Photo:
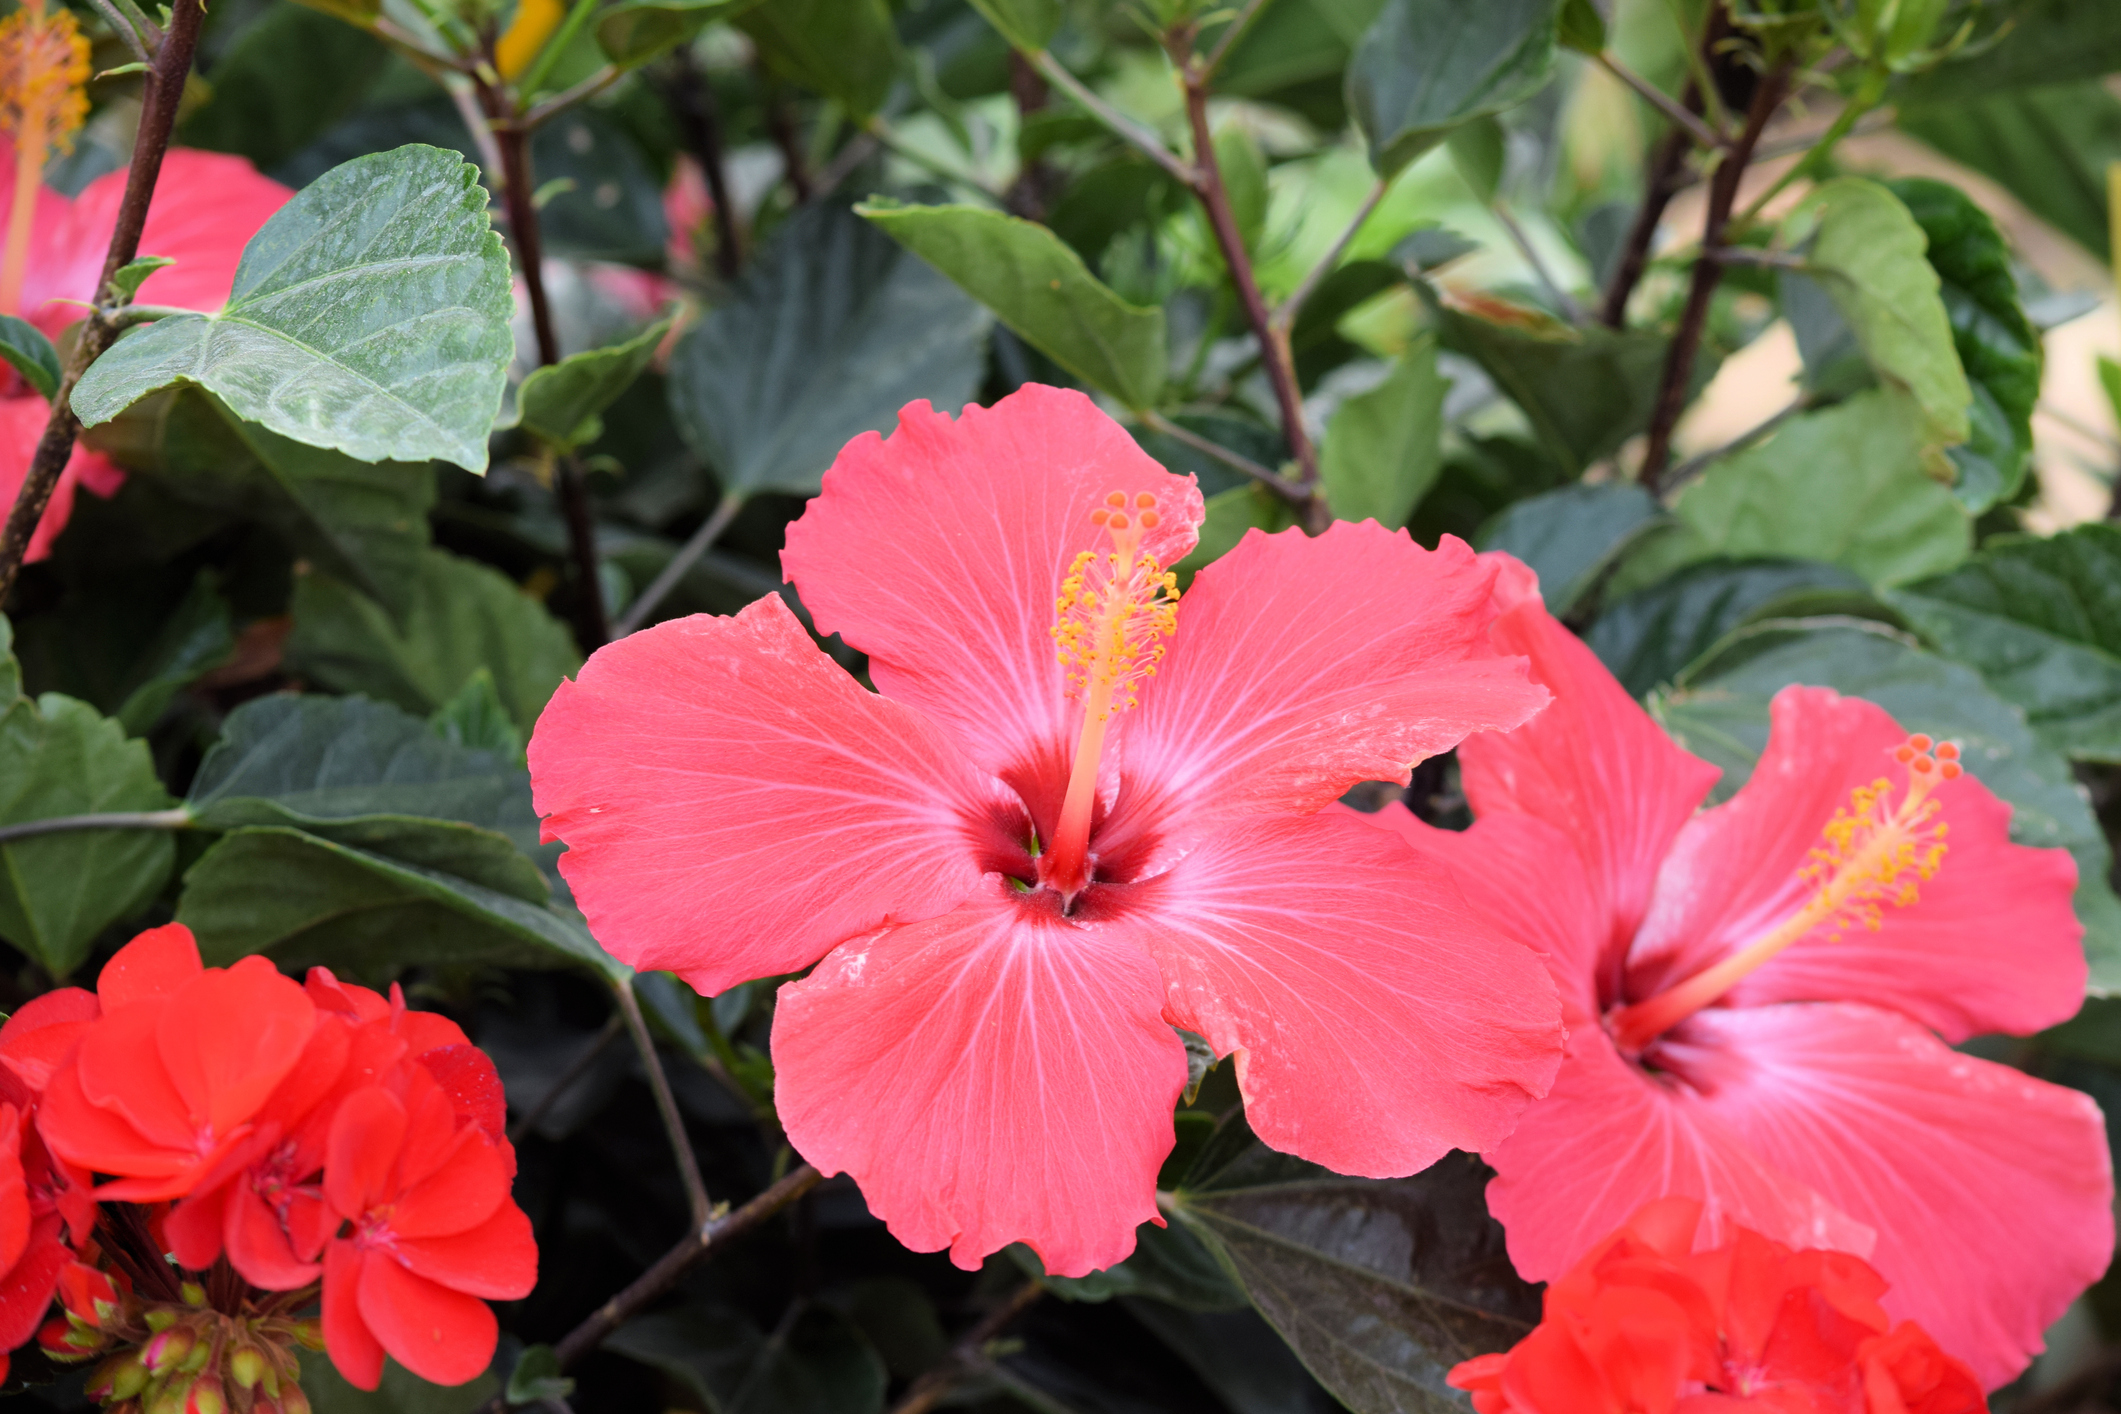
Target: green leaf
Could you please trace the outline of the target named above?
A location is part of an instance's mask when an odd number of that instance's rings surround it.
[[[843,1316],[823,1306],[806,1304],[791,1320],[784,1321],[770,1337],[739,1315],[717,1308],[689,1305],[637,1318],[610,1335],[603,1347],[655,1367],[691,1388],[709,1414],[861,1414],[882,1410],[888,1375],[882,1360],[857,1328]]]
[[[1206,499],[1206,514],[1195,549],[1174,566],[1183,586],[1198,570],[1235,547],[1248,531],[1256,528],[1270,535],[1297,523],[1295,509],[1287,500],[1264,486],[1249,481]]]
[[[372,26],[381,14],[383,0],[296,0],[297,3],[349,24],[365,28]]]
[[[1267,160],[1256,138],[1242,125],[1230,123],[1213,135],[1213,146],[1220,176],[1244,247],[1249,251],[1257,251],[1265,231],[1269,204]]]
[[[1896,584],[1949,570],[1963,560],[1971,547],[1970,518],[1948,489],[1927,476],[1919,455],[1924,430],[1920,413],[1903,395],[1876,389],[1827,410],[1790,418],[1765,442],[1715,462],[1677,501],[1676,517],[1691,534],[1690,557],[1781,557],[1824,561],[1842,567],[1877,585]]]
[[[130,829],[74,832],[32,837],[0,845],[0,934],[57,979],[65,977],[84,961],[99,932],[141,911],[160,890],[176,860],[173,838],[167,831]],[[128,739],[123,726],[75,699],[49,693],[35,700],[17,695],[0,713],[0,825],[81,814],[167,810],[175,803],[158,780],[146,743]],[[8,646],[0,628],[0,653]]]
[[[527,1346],[517,1359],[506,1386],[505,1397],[509,1405],[525,1405],[566,1399],[575,1390],[575,1381],[562,1375],[555,1350],[547,1344]]]
[[[491,230],[477,170],[452,151],[411,145],[342,163],[296,195],[247,245],[228,305],[218,315],[171,315],[123,339],[84,373],[71,402],[85,425],[107,422],[149,393],[180,382],[207,388],[239,415],[281,436],[367,461],[442,459],[481,472],[513,349],[509,268],[498,234]]]
[[[57,353],[49,338],[33,325],[12,315],[0,315],[0,357],[48,401],[55,393],[61,372]]]
[[[132,300],[149,277],[160,270],[176,263],[173,258],[158,256],[144,256],[131,261],[114,272],[109,283],[123,302]]]
[[[1593,0],[1563,0],[1558,21],[1557,38],[1563,46],[1581,53],[1596,56],[1605,48],[1607,41],[1607,25],[1604,17]]]
[[[452,744],[492,752],[505,759],[522,762],[526,744],[500,696],[490,669],[481,665],[466,682],[463,688],[430,716],[430,725],[442,739]]]
[[[237,646],[229,604],[214,583],[210,571],[201,571],[187,594],[157,632],[128,675],[129,688],[115,716],[130,735],[143,736],[155,725],[178,692],[232,658]]]
[[[1449,136],[1446,144],[1455,168],[1482,204],[1492,203],[1498,194],[1507,164],[1507,136],[1500,122],[1494,116],[1487,116],[1458,127]]]
[[[2020,0],[2006,8],[2009,26],[1994,44],[1973,46],[1971,52],[1916,77],[1906,85],[1899,101],[1911,106],[1924,107],[1963,102],[1983,95],[2028,87],[2042,87],[2083,79],[2097,79],[2121,69],[2121,10],[2103,0]]]
[[[607,60],[621,69],[635,68],[690,40],[709,23],[729,20],[760,0],[628,0],[600,11],[595,23],[595,37]]]
[[[1633,483],[1574,484],[1512,504],[1484,528],[1476,541],[1482,550],[1506,550],[1538,572],[1546,606],[1557,616],[1566,615],[1597,586],[1603,573],[1665,518],[1653,497]]]
[[[268,171],[308,146],[355,110],[387,66],[391,52],[373,35],[330,14],[294,6],[270,6],[239,31],[210,67],[204,101],[187,110],[178,128],[178,139],[184,146],[240,154]]]
[[[1711,798],[1724,799],[1748,777],[1767,740],[1770,698],[1791,682],[1825,686],[1877,703],[1907,729],[1959,741],[1966,768],[2013,808],[2010,837],[2020,844],[2068,849],[2076,860],[2080,877],[2076,901],[2095,992],[2121,988],[2121,907],[2107,881],[2112,855],[2087,798],[2063,757],[2037,740],[2019,709],[1996,694],[1975,670],[1925,652],[1884,626],[1847,620],[1771,620],[1737,630],[1666,693],[1653,695],[1650,708],[1685,747],[1726,772]]]
[[[1245,1293],[1230,1277],[1203,1239],[1183,1226],[1160,1227],[1146,1223],[1137,1228],[1135,1252],[1117,1265],[1079,1278],[1048,1277],[1037,1253],[1025,1244],[1013,1244],[1005,1251],[1018,1267],[1067,1300],[1097,1303],[1124,1296],[1145,1297],[1191,1310],[1207,1312],[1241,1309],[1249,1303]]]
[[[1058,31],[1066,13],[1061,0],[971,0],[972,5],[1015,48],[1026,51],[1044,50]]]
[[[303,1359],[301,1385],[316,1414],[473,1414],[500,1391],[500,1382],[489,1372],[459,1386],[433,1385],[408,1372],[393,1360],[386,1359],[378,1389],[363,1391],[346,1382],[326,1355],[318,1354]]]
[[[429,538],[427,515],[435,500],[434,474],[429,464],[369,463],[276,435],[257,424],[242,421],[211,396],[195,388],[181,388],[138,404],[88,440],[130,469],[148,473],[160,489],[193,504],[243,516],[269,526],[319,570],[349,580],[393,607],[401,607]]]
[[[1164,311],[1129,304],[1089,271],[1082,259],[1045,226],[972,206],[902,206],[873,201],[856,211],[955,281],[1013,331],[1075,376],[1135,409],[1152,407],[1165,381],[1167,361]]]
[[[447,704],[483,666],[491,671],[498,694],[522,731],[529,730],[559,682],[580,668],[582,659],[567,628],[505,576],[482,564],[431,548],[422,556],[401,618],[347,583],[317,572],[296,581],[293,605],[294,628],[284,648],[291,668],[334,691],[367,693],[424,716]]]
[[[668,391],[677,427],[729,492],[775,490],[808,496],[846,442],[865,431],[893,429],[903,405],[921,397],[953,414],[975,395],[983,370],[988,314],[941,275],[844,209],[822,201],[805,207],[784,223],[725,301],[680,340],[671,360]]]
[[[1911,584],[1888,598],[1938,650],[1979,670],[1999,695],[2023,708],[2033,729],[2050,748],[2079,759],[2121,763],[2121,527],[2095,521],[2048,539],[2000,537],[1953,573]]]
[[[1899,112],[1899,125],[1938,151],[1998,182],[2039,216],[2075,240],[2103,262],[2110,258],[2109,216],[2105,174],[2110,164],[2121,160],[2121,100],[2097,80],[1999,94],[1991,98],[1929,105]]]
[[[178,692],[230,658],[237,646],[229,605],[218,587],[219,575],[206,568],[187,578],[179,567],[154,575],[141,570],[125,576],[86,575],[56,606],[27,618],[15,645],[27,679],[39,689],[56,691],[82,700],[117,718],[131,736],[146,735]]]
[[[888,97],[902,54],[885,0],[773,0],[750,7],[736,22],[754,40],[769,70],[843,104],[858,119],[876,113]]]
[[[1502,1229],[1487,1215],[1482,1195],[1487,1172],[1469,1155],[1453,1154],[1410,1178],[1380,1181],[1343,1177],[1266,1148],[1253,1140],[1239,1117],[1227,1122],[1173,1197],[1170,1208],[1187,1228],[1205,1239],[1314,1376],[1356,1414],[1389,1414],[1457,1408],[1443,1378],[1452,1366],[1475,1355],[1506,1349],[1528,1332],[1539,1313],[1536,1290],[1516,1277],[1504,1249]]]
[[[1477,5],[1455,0],[1389,0],[1354,52],[1346,77],[1348,106],[1368,141],[1372,165],[1388,178],[1443,140],[1459,124],[1515,106],[1539,91],[1549,79],[1555,55],[1557,0],[1489,0]]]
[[[1923,413],[1920,435],[1926,449],[1965,443],[1969,435],[1968,409],[1973,397],[1954,345],[1952,324],[1941,297],[1938,273],[1926,257],[1928,237],[1904,204],[1887,187],[1861,178],[1837,178],[1820,185],[1785,222],[1785,234],[1808,240],[1804,271],[1821,285],[1850,328],[1879,379],[1909,392]]]
[[[1858,594],[1868,589],[1863,580],[1839,567],[1801,560],[1727,560],[1716,558],[1689,565],[1659,583],[1622,597],[1606,607],[1584,635],[1586,642],[1633,696],[1640,697],[1673,679],[1732,630],[1756,618],[1788,616],[1786,606],[1821,593]]]
[[[1435,482],[1441,467],[1442,407],[1449,382],[1437,372],[1435,338],[1427,334],[1414,341],[1376,387],[1343,401],[1327,422],[1319,459],[1322,485],[1335,516],[1349,520],[1374,519],[1389,529],[1404,525],[1414,506]]]
[[[672,323],[667,319],[654,323],[629,340],[576,353],[553,365],[539,367],[526,377],[517,393],[514,423],[561,452],[571,452],[599,437],[603,430],[601,415],[653,361],[657,349]]]
[[[1323,1414],[1334,1406],[1292,1351],[1252,1309],[1211,1312],[1191,1311],[1157,1301],[1123,1295],[1120,1305],[1183,1361],[1234,1414]]]

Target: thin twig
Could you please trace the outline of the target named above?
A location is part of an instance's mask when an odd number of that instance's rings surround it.
[[[744,504],[743,493],[732,491],[723,496],[713,512],[634,601],[613,626],[613,637],[623,637],[637,630],[728,527]]]
[[[1499,197],[1490,202],[1490,210],[1532,270],[1535,278],[1568,321],[1573,324],[1582,322],[1583,312],[1572,296],[1562,287],[1530,240],[1507,203]]]
[[[1671,437],[1686,403],[1694,361],[1699,349],[1710,306],[1724,267],[1714,259],[1696,259],[1686,304],[1668,349],[1651,421],[1641,475],[1642,486],[1656,496],[1670,453]],[[1763,76],[1755,90],[1744,128],[1712,178],[1702,239],[1704,251],[1721,246],[1740,182],[1743,178],[1754,146],[1789,90],[1790,72],[1786,65]]]
[[[1796,181],[1810,176],[1822,168],[1842,139],[1846,137],[1860,118],[1883,99],[1890,74],[1881,68],[1867,72],[1856,94],[1851,97],[1826,131],[1812,143],[1802,157],[1772,182],[1731,224],[1742,230],[1756,220],[1772,200]]]
[[[196,46],[203,12],[202,0],[174,0],[168,30],[145,77],[142,108],[124,194],[96,288],[99,303],[119,304],[110,285],[113,274],[135,258]],[[70,407],[70,396],[81,375],[116,339],[116,331],[98,314],[92,314],[84,324],[51,403],[50,415],[0,536],[0,605],[4,605],[33,535],[72,452],[81,425]]]
[[[625,70],[607,64],[580,82],[527,109],[517,121],[523,130],[531,131],[568,109],[599,94],[623,77]]]
[[[1668,493],[1698,475],[1714,462],[1758,442],[1789,418],[1811,409],[1816,403],[1808,396],[1798,399],[1720,446],[1692,457],[1669,471],[1662,480],[1662,489]]]
[[[145,812],[118,812],[51,817],[0,826],[0,844],[44,835],[97,830],[153,830],[172,831],[190,828],[195,818],[188,808],[178,807],[170,810]]]
[[[891,1414],[926,1414],[955,1386],[988,1364],[987,1348],[1007,1326],[1044,1295],[1044,1287],[1035,1280],[1024,1283],[969,1330],[940,1363],[916,1379]]]
[[[1271,489],[1293,504],[1300,506],[1310,500],[1310,493],[1305,488],[1274,471],[1178,424],[1154,409],[1140,413],[1141,421],[1147,426],[1229,466]]]
[[[1190,189],[1198,189],[1201,174],[1174,154],[1156,134],[1110,105],[1045,51],[1041,50],[1027,54],[1029,61],[1047,81],[1067,94],[1114,133],[1147,156],[1172,177]]]
[[[1247,0],[1243,7],[1224,29],[1199,71],[1201,82],[1206,83],[1216,75],[1233,47],[1271,0]]]
[[[816,194],[816,189],[811,181],[801,140],[784,94],[780,87],[769,80],[769,95],[765,106],[769,132],[783,158],[784,174],[799,206],[807,204]]]
[[[1728,146],[1728,140],[1682,102],[1674,99],[1623,64],[1609,51],[1602,51],[1596,59],[1604,68],[1646,100],[1670,121],[1691,136],[1696,143],[1713,150]]]
[[[1354,216],[1323,256],[1305,275],[1274,311],[1271,322],[1282,331],[1292,330],[1305,302],[1334,270],[1345,252],[1381,202],[1389,188],[1389,182],[1381,179],[1375,182]]]
[[[716,241],[715,268],[724,281],[734,279],[741,265],[741,250],[723,157],[717,101],[710,82],[703,75],[688,46],[680,45],[668,60],[669,76],[666,89],[671,109],[696,162],[700,165],[711,202]]]
[[[509,1129],[509,1138],[512,1143],[519,1143],[530,1134],[571,1087],[583,1077],[625,1026],[625,1016],[616,1009],[588,1046],[540,1095]]]
[[[850,139],[818,174],[811,190],[813,196],[829,196],[858,168],[881,149],[881,144],[869,133],[859,132]]]
[[[694,1228],[704,1228],[712,1219],[712,1208],[684,1122],[629,977],[619,979],[614,989],[627,1026],[631,1031],[678,1165],[688,1199]]]
[[[1004,194],[996,190],[968,171],[954,169],[909,145],[894,132],[885,118],[874,114],[863,124],[863,130],[878,141],[884,148],[941,181],[971,187],[1000,206],[1004,201]]]

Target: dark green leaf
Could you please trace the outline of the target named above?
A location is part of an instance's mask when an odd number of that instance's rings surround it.
[[[640,143],[616,117],[596,107],[580,104],[543,124],[532,137],[532,167],[545,184],[563,183],[540,208],[540,225],[547,253],[648,267],[661,266],[670,233],[662,204],[662,182],[644,155]]]
[[[1234,220],[1245,248],[1256,253],[1265,231],[1269,200],[1267,162],[1258,141],[1243,125],[1227,124],[1214,135],[1213,143],[1217,164]]]
[[[1558,7],[1554,0],[1491,0],[1474,6],[1455,0],[1389,0],[1358,46],[1347,70],[1348,105],[1369,143],[1372,163],[1381,175],[1390,176],[1440,142],[1459,124],[1515,106],[1545,86],[1553,65]]]
[[[625,0],[600,12],[595,23],[595,36],[608,61],[621,68],[636,68],[696,36],[708,23],[729,20],[759,0]]]
[[[506,1386],[505,1395],[510,1406],[565,1400],[575,1389],[575,1380],[562,1376],[556,1353],[552,1347],[540,1344],[526,1347],[517,1359]]]
[[[1164,311],[1128,304],[1088,270],[1080,257],[1044,226],[971,205],[910,207],[871,201],[857,211],[955,281],[1013,331],[1077,377],[1138,409],[1153,406],[1165,380],[1167,360]]]
[[[1499,191],[1507,162],[1507,136],[1500,122],[1491,115],[1465,124],[1452,131],[1446,144],[1455,168],[1481,203],[1492,203]]]
[[[1271,534],[1296,524],[1296,513],[1290,502],[1261,484],[1249,482],[1208,498],[1196,548],[1174,567],[1184,585],[1197,570],[1234,548],[1247,531],[1255,528]]]
[[[1991,541],[1980,554],[1950,574],[1912,584],[1889,598],[1942,653],[1976,667],[1999,695],[2023,708],[2034,730],[2051,749],[2082,759],[2121,763],[2121,526],[2092,522],[2049,539],[2006,537]]]
[[[329,14],[293,5],[267,7],[212,64],[204,100],[184,115],[177,138],[185,146],[241,154],[262,169],[271,169],[321,136],[354,110],[387,66],[391,52],[374,36]]]
[[[491,752],[504,759],[521,762],[526,747],[520,729],[516,726],[498,692],[490,669],[482,665],[466,682],[463,688],[430,716],[430,725],[448,743]]]
[[[293,604],[294,629],[284,649],[290,666],[333,691],[367,693],[424,716],[447,704],[482,667],[491,671],[498,694],[521,729],[527,732],[559,683],[578,669],[582,661],[568,628],[495,569],[432,548],[422,555],[400,618],[346,582],[314,571],[297,579]]]
[[[478,472],[487,465],[486,437],[498,408],[513,347],[508,259],[489,223],[477,169],[452,152],[414,145],[357,159],[325,173],[267,222],[246,248],[229,303],[218,315],[171,315],[123,339],[91,367],[74,390],[73,407],[86,425],[107,422],[150,392],[184,381],[209,389],[242,417],[287,438],[368,461],[444,459]]]
[[[1425,335],[1413,342],[1378,386],[1343,401],[1329,419],[1320,453],[1321,481],[1334,515],[1347,520],[1373,519],[1390,529],[1404,525],[1414,506],[1434,483],[1441,467],[1442,400],[1450,384],[1436,370],[1434,337]]]
[[[1558,23],[1558,40],[1565,47],[1594,56],[1603,50],[1607,41],[1607,25],[1594,0],[1563,0]]]
[[[603,434],[602,414],[650,364],[671,323],[667,318],[649,326],[627,341],[573,354],[555,365],[539,367],[526,377],[517,393],[514,423],[561,452],[571,452]]]
[[[2001,91],[2103,77],[2121,68],[2121,9],[2103,0],[2021,0],[2004,8],[2010,25],[1996,44],[1975,46],[1972,52],[1914,78],[1902,92],[1901,101],[1909,106],[1926,107],[1957,103]]]
[[[1996,181],[2039,216],[2083,245],[2103,262],[2109,257],[2109,218],[2105,171],[2121,158],[2121,100],[2096,80],[2000,94],[1990,98],[1901,110],[1899,125],[1946,155]]]
[[[161,829],[71,832],[26,838],[0,846],[0,935],[59,979],[83,962],[98,932],[142,909],[163,886],[176,857],[171,835]],[[12,692],[0,708],[0,825],[79,814],[167,810],[174,804],[158,779],[145,742],[127,739],[124,728],[84,703],[49,692],[36,701]],[[1,687],[19,687],[5,619],[0,619]]]
[[[1487,1216],[1482,1195],[1487,1172],[1470,1156],[1454,1154],[1409,1179],[1378,1181],[1342,1177],[1258,1145],[1235,1119],[1202,1157],[1172,1203],[1180,1220],[1217,1250],[1260,1310],[1324,1386],[1358,1414],[1441,1411],[1457,1407],[1443,1377],[1459,1361],[1512,1346],[1538,1318],[1537,1292],[1517,1278],[1505,1252],[1501,1227]]]
[[[1604,608],[1584,639],[1632,695],[1640,697],[1673,679],[1730,631],[1755,618],[1778,616],[1794,596],[1820,590],[1858,593],[1868,588],[1862,579],[1836,566],[1797,560],[1709,560],[1688,566],[1657,584],[1623,597]]]
[[[1596,585],[1602,573],[1664,518],[1653,497],[1631,482],[1568,486],[1511,505],[1483,530],[1477,541],[1482,550],[1506,550],[1538,572],[1546,605],[1555,615],[1566,615]]]
[[[1342,78],[1350,56],[1383,7],[1383,0],[1276,0],[1263,9],[1236,42],[1217,77],[1217,90],[1236,96],[1273,99],[1294,108],[1324,128],[1344,128],[1346,115]]]
[[[1133,1296],[1121,1296],[1121,1305],[1170,1349],[1227,1405],[1231,1414],[1338,1414],[1340,1406],[1320,1387],[1286,1345],[1254,1310],[1195,1311]]]
[[[117,718],[131,736],[147,735],[177,693],[205,673],[225,663],[237,647],[229,608],[212,570],[200,570],[186,589],[181,569],[168,576],[86,577],[57,607],[25,618],[16,646],[27,680],[39,690],[52,690],[80,699]]]
[[[882,1410],[887,1376],[882,1360],[851,1321],[825,1307],[808,1305],[768,1336],[739,1315],[694,1304],[641,1317],[618,1329],[604,1347],[656,1367],[692,1388],[710,1414],[858,1414]]]
[[[33,325],[12,315],[0,315],[0,357],[40,394],[48,400],[55,392],[60,376],[60,367],[57,353],[49,338]]]
[[[971,0],[972,5],[1017,49],[1035,51],[1044,49],[1058,31],[1065,14],[1061,0]]]
[[[130,735],[146,735],[179,691],[229,660],[237,646],[229,605],[206,571],[202,571],[183,600],[163,623],[128,675],[128,690],[116,715]]]
[[[812,495],[844,443],[865,431],[893,429],[902,406],[920,397],[953,414],[974,396],[983,367],[987,313],[928,265],[838,206],[817,202],[787,220],[727,301],[681,339],[672,356],[668,392],[678,427],[728,491],[773,490]]]
[[[900,58],[898,38],[883,0],[772,0],[752,6],[736,21],[758,45],[761,56],[772,71],[845,105],[855,116],[866,117],[881,108],[890,91]]]
[[[448,1387],[427,1383],[386,1358],[378,1389],[366,1392],[347,1383],[327,1356],[320,1354],[303,1357],[301,1385],[316,1414],[472,1414],[497,1394],[501,1383],[489,1372],[461,1385]]]
[[[1056,1294],[1073,1301],[1102,1302],[1118,1296],[1138,1296],[1196,1311],[1226,1311],[1245,1307],[1248,1297],[1231,1279],[1207,1245],[1182,1225],[1163,1227],[1145,1223],[1137,1229],[1135,1253],[1113,1267],[1078,1278],[1048,1277],[1036,1252],[1024,1244],[1012,1244],[1006,1252],[1025,1273],[1039,1280]]]
[[[1908,729],[1960,742],[1965,767],[2012,807],[2011,838],[2021,844],[2069,849],[2080,872],[2076,902],[2095,991],[2121,988],[2121,907],[2106,880],[2112,856],[2088,801],[2063,758],[2037,740],[2019,709],[1997,695],[1973,669],[1924,652],[1903,636],[1879,625],[1847,620],[1769,620],[1738,630],[1683,676],[1674,689],[1652,696],[1651,708],[1683,746],[1725,770],[1713,798],[1722,799],[1746,780],[1767,740],[1770,698],[1791,682],[1821,685],[1875,702]]]

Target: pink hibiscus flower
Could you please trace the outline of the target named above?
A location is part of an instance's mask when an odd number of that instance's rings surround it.
[[[848,1171],[900,1240],[970,1267],[1012,1240],[1028,1241],[1053,1273],[1077,1275],[1124,1259],[1147,1220],[1187,1066],[1176,1025],[1233,1054],[1252,1124],[1265,1141],[1350,1174],[1399,1175],[1505,1135],[1558,1060],[1557,999],[1536,959],[1472,915],[1440,870],[1358,823],[1316,813],[1358,780],[1395,777],[1470,733],[1525,721],[1546,696],[1485,642],[1493,573],[1456,540],[1431,553],[1371,523],[1247,538],[1178,597],[1165,567],[1192,549],[1204,507],[1194,481],[1164,472],[1082,394],[1033,386],[956,421],[914,402],[889,441],[870,433],[847,445],[789,538],[782,562],[819,626],[869,654],[872,695],[816,648],[782,600],[665,623],[601,650],[546,708],[529,747],[536,802],[592,929],[620,959],[677,972],[705,994],[754,978],[817,969],[780,991],[773,1036],[778,1108],[793,1146],[826,1173]]]
[[[2069,1301],[2105,1269],[2114,1242],[2110,1161],[2101,1114],[2086,1096],[1953,1051],[1948,1044],[1984,1032],[2026,1033],[2067,1019],[2081,1004],[2086,971],[2071,901],[2076,869],[2066,852],[2009,843],[2009,808],[1960,766],[1955,748],[1909,735],[1875,704],[1797,685],[1774,698],[1770,741],[1750,781],[1723,805],[1695,814],[1719,771],[1673,744],[1580,641],[1548,615],[1520,566],[1515,602],[1492,629],[1498,649],[1525,653],[1557,702],[1524,729],[1467,741],[1460,756],[1477,824],[1463,836],[1427,827],[1397,806],[1373,819],[1447,861],[1475,906],[1544,952],[1564,997],[1569,1052],[1552,1091],[1487,1158],[1499,1173],[1487,1193],[1520,1273],[1547,1281],[1647,1200],[1676,1194],[1702,1200],[1717,1243],[1748,1227],[1792,1247],[1831,1247],[1865,1257],[1893,1286],[1884,1303],[1897,1318],[1914,1319],[1994,1386],[2020,1370]]]
[[[8,18],[0,32],[0,160],[0,231],[0,313],[22,316],[56,340],[93,299],[128,179],[123,170],[95,179],[71,200],[41,183],[48,159],[71,149],[73,133],[85,116],[89,49],[70,12],[31,3]],[[139,248],[142,254],[168,257],[177,263],[151,274],[139,291],[140,302],[212,311],[226,303],[243,247],[293,192],[261,176],[241,157],[174,148],[166,154]],[[13,505],[49,416],[47,399],[0,365],[0,505]],[[77,485],[108,498],[123,484],[124,473],[107,458],[78,442],[28,546],[27,560],[43,559],[69,518]]]

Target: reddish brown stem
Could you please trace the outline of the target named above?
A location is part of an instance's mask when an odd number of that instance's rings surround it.
[[[1693,366],[1699,350],[1712,300],[1722,275],[1723,264],[1714,257],[1723,240],[1737,193],[1752,153],[1766,127],[1789,90],[1789,71],[1782,67],[1764,76],[1755,90],[1743,130],[1725,155],[1711,181],[1702,239],[1702,255],[1695,261],[1687,301],[1667,353],[1651,423],[1641,477],[1642,485],[1654,495],[1670,458],[1672,433],[1686,405]]]
[[[113,296],[108,283],[118,269],[134,261],[198,39],[203,11],[201,0],[175,0],[167,31],[144,80],[143,105],[124,195],[96,289],[99,303]],[[82,372],[113,343],[119,330],[97,312],[85,322],[52,401],[50,416],[0,536],[0,606],[5,603],[33,535],[72,452],[81,425],[70,408],[70,395]]]
[[[724,281],[735,278],[742,261],[734,210],[728,188],[721,144],[718,105],[710,82],[702,72],[688,47],[680,45],[671,58],[668,90],[674,115],[696,161],[700,164],[712,204],[712,217],[716,235],[715,268]]]
[[[1045,1290],[1037,1281],[1030,1281],[1017,1288],[1006,1300],[985,1315],[951,1350],[940,1364],[920,1375],[891,1414],[927,1414],[952,1388],[986,1364],[985,1350],[998,1334],[1040,1298]]]

